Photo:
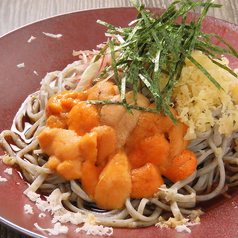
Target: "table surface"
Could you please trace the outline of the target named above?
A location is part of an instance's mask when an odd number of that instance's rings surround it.
[[[0,0],[0,36],[1,36],[15,29],[38,20],[64,13],[81,10],[94,8],[115,7],[119,7],[132,6],[129,0]],[[218,9],[211,9],[208,15],[228,21],[234,23],[238,25],[238,0],[215,0],[215,3],[223,4],[222,10]],[[0,238],[28,238],[29,236],[24,235],[17,232],[5,226],[0,224]],[[165,8],[174,1],[172,0],[137,0],[137,3],[144,3],[148,7],[156,7]],[[197,0],[202,2],[204,0]]]

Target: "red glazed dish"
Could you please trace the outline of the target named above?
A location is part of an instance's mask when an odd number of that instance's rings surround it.
[[[99,19],[114,25],[124,27],[135,18],[137,11],[133,8],[109,8],[75,12],[45,19],[23,27],[12,32],[0,38],[0,47],[1,51],[0,58],[0,102],[0,131],[11,127],[12,121],[21,104],[28,95],[39,89],[41,80],[47,72],[58,70],[62,70],[66,65],[77,59],[72,54],[73,50],[91,50],[107,38],[103,35],[107,29],[103,26],[95,22]],[[115,238],[119,237],[123,238],[135,237],[139,238],[144,237],[176,237],[197,238],[206,236],[207,238],[222,237],[226,238],[238,235],[238,198],[238,191],[233,191],[231,198],[226,198],[220,197],[204,205],[205,214],[201,216],[201,224],[191,227],[191,233],[179,233],[173,229],[153,227],[133,229],[123,229],[115,228],[113,236]],[[35,210],[35,215],[25,214],[23,207],[26,203],[34,206],[22,192],[27,188],[27,183],[23,180],[18,171],[14,170],[12,175],[7,175],[4,172],[6,166],[0,162],[0,176],[8,179],[8,182],[0,182],[0,221],[7,225],[12,227],[22,233],[35,237],[49,237],[47,233],[40,231],[35,228],[34,223],[36,222],[42,227],[48,227],[53,226],[51,222],[50,214],[43,219],[38,217],[40,211]],[[238,26],[215,18],[206,17],[203,24],[203,30],[207,32],[211,32],[223,37],[227,41],[238,50]],[[69,225],[69,231],[67,235],[58,235],[57,238],[72,237],[70,238],[79,237],[85,238],[96,237],[84,234],[75,234],[75,225]],[[62,34],[62,38],[51,38],[41,33],[43,32],[58,34]],[[238,68],[238,62],[229,57],[231,69]],[[32,42],[27,43],[31,36],[37,37]],[[16,65],[24,63],[25,67],[20,68]],[[0,153],[3,154],[2,149]]]

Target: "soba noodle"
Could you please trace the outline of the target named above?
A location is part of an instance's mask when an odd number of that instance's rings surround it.
[[[47,74],[41,83],[41,87],[39,91],[29,96],[23,104],[16,116],[11,130],[6,130],[1,133],[1,144],[5,148],[7,156],[3,156],[3,162],[19,165],[26,180],[30,182],[30,187],[24,192],[28,195],[39,190],[44,194],[49,194],[55,202],[54,206],[60,207],[60,215],[55,214],[58,220],[62,222],[62,214],[80,214],[80,221],[85,222],[88,218],[88,214],[93,214],[99,225],[118,227],[144,227],[164,223],[171,226],[175,226],[181,224],[189,224],[189,221],[193,221],[202,214],[202,211],[196,208],[197,202],[205,201],[209,200],[226,191],[229,186],[236,186],[238,183],[237,153],[234,148],[235,144],[234,142],[238,135],[236,131],[232,132],[230,137],[226,137],[218,132],[218,127],[214,126],[207,132],[197,132],[196,137],[187,148],[195,153],[198,159],[198,166],[196,171],[186,179],[173,184],[167,180],[165,185],[160,188],[155,196],[141,199],[134,199],[128,198],[123,209],[119,209],[108,211],[100,210],[93,201],[84,191],[79,180],[75,180],[67,181],[49,169],[45,167],[48,157],[44,154],[39,145],[37,137],[44,128],[46,124],[45,106],[50,97],[60,92],[67,90],[76,90],[78,82],[76,79],[80,77],[84,71],[80,68],[88,63],[81,60],[68,65],[64,70],[50,73]],[[218,111],[213,115],[218,116],[222,112]]]
[[[70,222],[74,224],[83,224],[113,227],[146,227],[154,225],[175,227],[181,225],[191,225],[199,222],[199,217],[203,212],[198,208],[197,203],[210,200],[227,191],[229,187],[238,186],[238,153],[235,148],[238,141],[238,116],[236,103],[231,100],[224,107],[220,106],[223,102],[219,101],[218,106],[206,107],[206,111],[209,116],[209,123],[204,122],[204,117],[199,129],[195,125],[192,111],[186,110],[179,103],[179,96],[185,97],[181,90],[188,91],[191,85],[187,87],[183,81],[174,88],[172,97],[174,101],[171,102],[177,111],[181,121],[188,125],[189,130],[186,136],[192,140],[187,149],[193,152],[197,157],[198,165],[194,173],[185,179],[174,183],[164,177],[165,184],[160,187],[154,196],[140,199],[127,198],[122,209],[106,210],[100,209],[83,189],[80,179],[68,181],[46,166],[49,156],[44,153],[39,144],[38,137],[45,127],[47,118],[45,109],[49,99],[56,94],[68,90],[80,92],[92,78],[97,78],[100,67],[101,73],[108,63],[113,61],[109,54],[104,54],[104,59],[92,62],[92,58],[95,54],[101,56],[103,52],[95,51],[80,51],[73,54],[80,56],[80,60],[74,62],[61,71],[49,72],[42,81],[40,90],[28,96],[15,117],[11,130],[4,130],[0,135],[0,142],[6,153],[2,158],[3,162],[10,165],[18,164],[24,177],[30,184],[24,193],[43,211],[50,211],[53,216],[53,222]],[[120,72],[110,69],[103,75],[103,80],[116,81],[120,76]],[[227,119],[232,114],[231,131],[227,131],[223,119],[224,112]],[[195,71],[199,71],[190,61],[190,66],[184,66],[181,78],[186,77],[185,70],[189,72],[193,66]],[[195,96],[183,101],[199,105],[202,101],[196,101],[200,96]],[[212,67],[212,72],[216,71],[216,76],[221,74],[222,81],[228,75]],[[146,88],[141,88],[141,92],[148,97],[152,96]],[[111,228],[102,232],[103,227],[99,227],[102,233],[111,234]],[[231,95],[229,89],[225,88],[224,93]],[[45,195],[48,200],[41,200],[41,194]],[[238,86],[234,76],[233,85]],[[192,72],[190,78],[194,76],[196,72]],[[202,108],[201,113],[205,113],[205,108]],[[208,82],[208,77],[203,75]],[[190,4],[189,0],[186,4]]]

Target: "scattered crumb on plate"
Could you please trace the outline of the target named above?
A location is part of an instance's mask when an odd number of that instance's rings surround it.
[[[58,223],[55,223],[53,228],[49,228],[45,229],[39,226],[38,223],[34,223],[34,226],[38,229],[42,231],[46,231],[49,232],[49,235],[53,235],[66,234],[68,231],[68,227],[65,226],[60,224],[60,222],[56,222]]]
[[[59,38],[62,37],[62,34],[55,34],[43,32],[42,33],[49,37],[55,38]]]
[[[4,173],[11,175],[12,175],[12,168],[6,168],[4,171]]]
[[[0,176],[0,182],[7,182],[8,180],[7,179]]]
[[[24,207],[25,214],[29,214],[33,215],[34,214],[33,209],[33,207],[31,205],[27,204],[25,204]]]
[[[46,217],[46,214],[44,213],[40,213],[38,216],[41,218]]]
[[[36,39],[36,37],[32,36],[28,39],[27,43],[28,42],[29,43]]]
[[[25,65],[24,63],[21,63],[17,65],[18,68],[22,68],[26,66]]]

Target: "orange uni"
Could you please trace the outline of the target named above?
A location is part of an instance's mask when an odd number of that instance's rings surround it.
[[[197,159],[194,153],[188,150],[184,150],[179,154],[176,156],[175,156],[171,162],[167,164],[165,168],[163,168],[163,165],[160,169],[162,174],[173,182],[175,183],[176,182],[185,179],[191,175],[196,170],[197,164]]]
[[[153,196],[156,192],[158,192],[159,187],[164,184],[164,182],[156,166],[150,163],[148,163],[143,166],[139,168],[134,169],[131,171],[132,187],[131,193],[131,197],[136,199],[145,198]]]
[[[165,176],[173,182],[185,179],[196,170],[197,160],[195,154],[186,149],[189,141],[183,139],[187,131],[187,126],[179,121],[176,126],[170,118],[161,114],[132,109],[132,115],[122,105],[98,105],[88,104],[85,100],[121,100],[116,87],[111,81],[100,81],[87,91],[80,93],[73,91],[67,91],[59,93],[50,98],[46,106],[47,123],[45,128],[38,137],[41,148],[49,157],[46,167],[56,171],[67,180],[80,179],[85,192],[103,209],[119,209],[123,207],[127,198],[131,197],[137,199],[153,196],[164,182],[161,175]],[[149,101],[145,96],[138,94],[137,106],[155,108],[154,103],[149,106]],[[133,93],[127,92],[126,97],[128,103],[133,103]],[[171,111],[176,118],[176,111],[170,107]]]
[[[119,150],[109,161],[106,166],[101,173],[99,177],[99,181],[96,187],[94,199],[98,206],[104,209],[110,210],[111,209],[119,209],[123,207],[126,200],[130,195],[131,191],[131,179],[130,164],[126,155],[122,150]]]
[[[57,115],[57,114],[69,112],[73,106],[77,104],[79,101],[87,99],[86,98],[87,93],[85,92],[80,93],[75,91],[65,91],[58,93],[51,97],[48,101],[46,107],[46,114],[48,118],[51,115]]]
[[[146,164],[147,163],[152,163],[158,166],[163,165],[161,164],[165,163],[169,156],[169,148],[170,146],[168,141],[165,137],[164,134],[154,134],[156,135],[141,140],[137,147],[129,154],[129,160],[133,168],[137,168],[142,166]]]
[[[99,126],[99,116],[96,105],[85,103],[87,102],[81,101],[83,102],[78,102],[71,110],[68,115],[68,128],[75,131],[77,134],[81,136],[85,134],[90,132],[94,127]]]

